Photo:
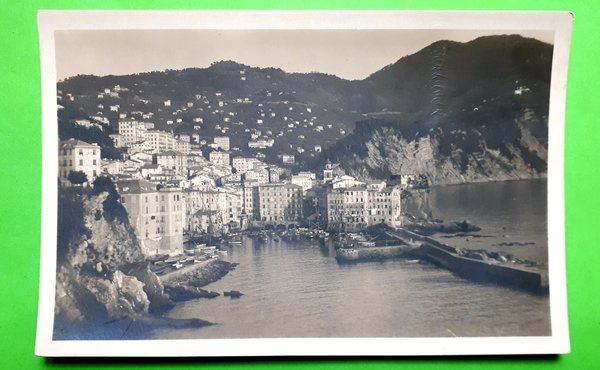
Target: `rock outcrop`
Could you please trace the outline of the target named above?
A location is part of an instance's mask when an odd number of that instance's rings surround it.
[[[93,327],[105,323],[113,323],[127,318],[133,320],[145,320],[149,313],[160,313],[174,306],[157,276],[150,271],[131,227],[126,219],[118,219],[108,213],[121,206],[117,201],[118,194],[107,191],[99,193],[86,189],[64,189],[59,196],[59,251],[57,267],[55,322],[55,336],[62,337],[64,333],[73,333],[73,327]]]

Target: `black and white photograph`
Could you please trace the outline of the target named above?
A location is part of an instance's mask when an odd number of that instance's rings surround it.
[[[157,12],[48,12],[39,14],[43,79],[44,193],[38,353],[52,355],[308,355],[554,353],[567,351],[562,165],[566,69],[571,18],[568,13],[470,13],[336,12],[262,12]]]

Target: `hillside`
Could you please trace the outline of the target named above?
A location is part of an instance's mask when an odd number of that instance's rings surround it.
[[[120,76],[76,76],[58,83],[60,111],[59,118],[63,135],[89,135],[89,130],[75,129],[70,122],[76,119],[102,119],[102,133],[96,133],[107,157],[117,157],[106,135],[115,132],[120,115],[154,123],[156,128],[178,133],[198,134],[205,145],[215,136],[228,135],[231,139],[233,155],[253,156],[261,152],[268,162],[280,164],[277,154],[294,154],[297,158],[296,169],[319,170],[328,159],[339,163],[350,173],[381,178],[400,173],[423,174],[436,184],[538,177],[545,175],[547,163],[547,122],[552,46],[536,40],[513,35],[482,37],[466,43],[439,41],[378,71],[361,81],[350,81],[319,73],[290,73],[274,68],[257,68],[230,61],[217,62],[208,67]],[[274,140],[273,148],[253,149],[246,144],[252,139]]]
[[[327,158],[335,162],[341,162],[348,172],[358,175],[381,178],[394,174],[425,174],[432,183],[439,184],[530,178],[545,176],[547,164],[548,127],[547,123],[552,47],[538,41],[517,36],[495,36],[480,38],[464,44],[447,41],[440,41],[373,74],[364,81],[380,92],[379,101],[397,114],[372,114],[358,125],[352,134],[342,139],[326,153]]]

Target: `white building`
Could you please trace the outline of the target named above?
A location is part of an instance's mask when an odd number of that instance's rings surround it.
[[[128,146],[134,143],[140,142],[146,140],[146,135],[147,129],[145,123],[134,120],[120,120],[118,126],[118,132],[121,137],[120,144],[123,146]]]
[[[225,151],[229,151],[230,149],[230,140],[228,136],[224,136],[220,137],[214,137],[214,140],[215,148],[224,150]]]
[[[209,161],[214,164],[220,166],[230,166],[230,153],[228,152],[212,151],[209,155]]]
[[[313,175],[312,177],[310,173],[301,173],[297,175],[292,175],[291,182],[291,183],[302,187],[303,191],[305,192],[313,186]]]
[[[100,156],[101,148],[95,143],[90,144],[80,140],[70,139],[59,143],[59,181],[62,186],[67,186],[71,185],[68,176],[70,172],[80,171],[86,174],[89,183],[93,182],[96,177],[101,173],[101,160]]]

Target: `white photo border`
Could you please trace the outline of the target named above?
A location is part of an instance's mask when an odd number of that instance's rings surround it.
[[[567,71],[573,16],[571,12],[498,11],[204,11],[43,11],[38,13],[42,90],[42,206],[41,257],[38,320],[35,351],[37,356],[152,357],[177,356],[354,356],[560,354],[570,352],[567,309],[564,218],[564,141]],[[554,31],[554,45],[551,80],[549,119],[548,204],[548,252],[551,335],[538,337],[387,338],[318,338],[230,339],[142,340],[53,340],[56,272],[58,141],[57,113],[56,64],[54,32],[58,30],[131,30],[135,29],[248,29],[349,29],[433,29],[482,30],[543,30]]]

